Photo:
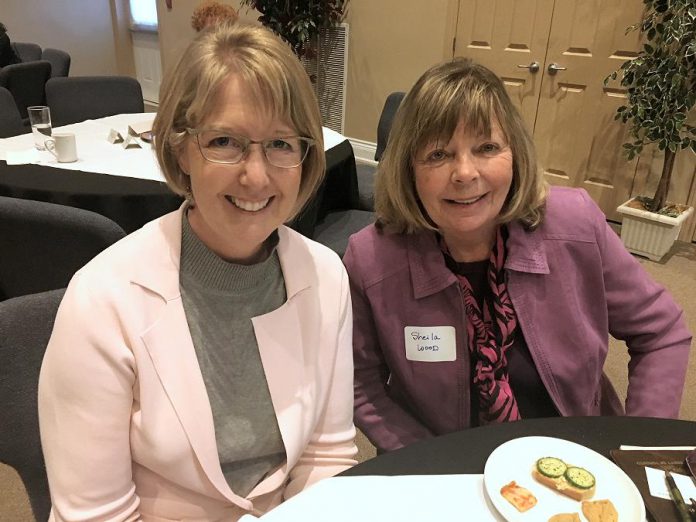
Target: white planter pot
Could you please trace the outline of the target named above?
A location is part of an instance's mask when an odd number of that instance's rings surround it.
[[[627,206],[628,202],[618,206],[617,211],[623,215],[623,219],[621,231],[621,240],[628,251],[648,258],[658,262],[671,248],[678,236],[683,223],[693,212],[692,206],[675,218]]]

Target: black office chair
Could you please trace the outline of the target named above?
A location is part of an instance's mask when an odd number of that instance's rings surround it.
[[[47,48],[42,51],[41,59],[47,61],[51,64],[51,78],[58,77],[68,77],[71,63],[71,57],[67,52],[57,49]]]
[[[24,296],[0,302],[0,403],[2,407],[2,428],[0,432],[0,462],[14,468],[20,477],[28,494],[35,519],[40,522],[48,519],[51,503],[44,461],[41,447],[38,421],[37,392],[39,373],[46,346],[50,337],[57,309],[64,293],[64,288],[52,291]]]
[[[45,85],[51,73],[51,66],[49,62],[40,60],[30,62],[14,64],[6,66],[0,69],[0,87],[6,88],[13,96],[22,118],[28,124],[28,118],[27,107],[34,105],[43,105],[45,102]]]
[[[46,84],[46,96],[47,104],[51,110],[53,125],[57,126],[124,113],[139,113],[144,112],[144,103],[140,84],[134,78],[122,76],[86,76],[82,77],[59,77],[51,78]]]
[[[22,62],[28,62],[41,60],[42,50],[40,46],[36,43],[22,42],[12,42],[11,44],[16,54]]]
[[[378,122],[377,133],[377,146],[375,156],[375,160],[380,161],[384,152],[395,114],[405,94],[402,92],[394,92],[389,95],[386,100]],[[359,198],[359,209],[370,211],[374,211],[374,179],[376,174],[374,167],[367,165],[358,165],[357,169]]]
[[[75,272],[105,248],[125,236],[123,229],[106,217],[83,209],[49,203],[0,196],[0,300],[65,287]]]
[[[377,131],[377,145],[374,160],[380,161],[386,147],[393,120],[396,113],[405,95],[405,92],[394,92],[389,94],[386,100],[379,119]]]
[[[5,138],[18,135],[27,132],[24,126],[14,98],[10,92],[3,87],[0,87],[0,138]]]

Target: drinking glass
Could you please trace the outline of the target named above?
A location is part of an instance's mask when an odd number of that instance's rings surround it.
[[[33,136],[36,150],[45,150],[45,143],[46,138],[51,136],[52,132],[50,110],[48,106],[31,106],[27,108]]]

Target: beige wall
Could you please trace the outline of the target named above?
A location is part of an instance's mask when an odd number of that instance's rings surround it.
[[[113,35],[115,59],[117,74],[130,76],[135,78],[136,74],[133,50],[133,46],[131,32],[129,28],[130,23],[129,0],[109,0],[112,18],[111,22]]]
[[[132,72],[132,57],[129,71],[128,56],[132,54],[132,49],[128,48],[129,39],[123,39],[123,32],[117,48],[114,30],[114,20],[112,14],[112,2],[108,0],[1,0],[0,19],[6,26],[12,40],[37,43],[42,47],[51,47],[64,50],[71,55],[71,75],[101,75],[128,74]],[[124,71],[118,70],[120,65]]]
[[[391,91],[407,90],[425,69],[451,55],[452,41],[456,19],[456,0],[436,0],[426,3],[409,0],[350,0],[346,20],[349,24],[349,62],[348,66],[345,135],[370,142],[376,142],[376,127],[384,101]],[[199,0],[173,0],[173,9],[167,10],[164,0],[157,0],[159,21],[161,53],[164,71],[173,63],[193,37],[194,33],[190,26],[190,16]],[[240,20],[255,21],[255,11],[240,9]],[[229,4],[238,7],[238,1],[228,0]]]
[[[194,9],[200,2],[200,0],[172,0],[172,9],[167,8],[165,0],[157,0],[160,49],[163,73],[165,75],[168,67],[173,66],[185,49],[195,36],[195,32],[191,26],[191,16]],[[241,20],[249,23],[256,21],[258,14],[245,7],[240,9],[238,0],[219,0],[223,3],[232,5],[238,10]]]
[[[350,0],[347,19],[349,26],[349,55],[346,102],[345,134],[349,137],[376,143],[376,128],[385,99],[392,91],[407,91],[419,76],[430,66],[452,56],[452,40],[456,23],[456,0],[432,0],[426,3],[409,0]]]

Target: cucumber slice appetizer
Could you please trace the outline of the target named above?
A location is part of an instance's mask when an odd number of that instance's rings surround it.
[[[567,465],[560,459],[553,457],[545,457],[539,459],[536,464],[538,472],[543,475],[552,478],[557,478],[563,476],[567,469]]]
[[[574,486],[581,489],[591,489],[595,484],[595,477],[590,472],[583,468],[575,467],[568,467],[565,471],[564,476],[569,483]]]

